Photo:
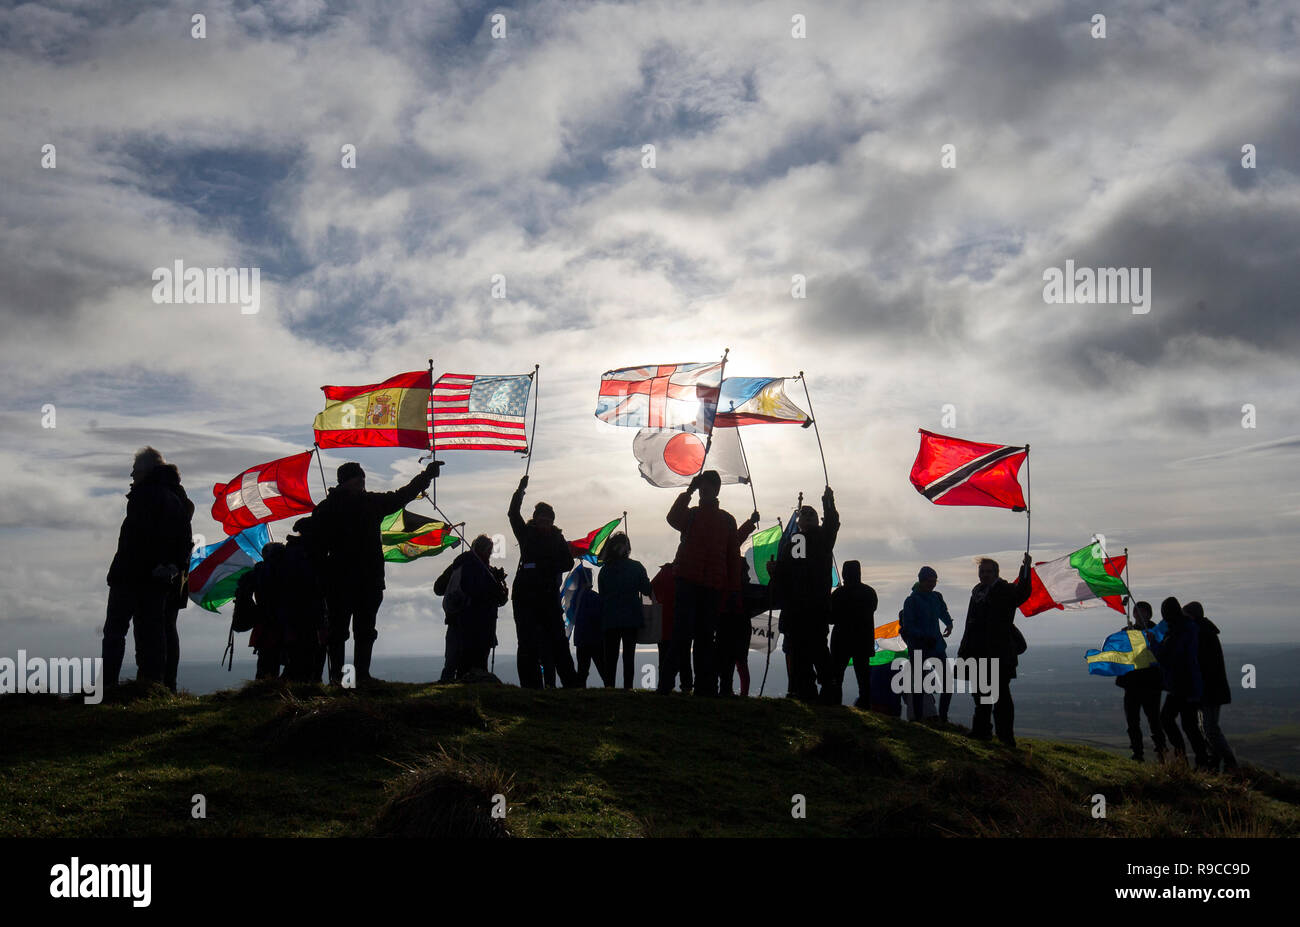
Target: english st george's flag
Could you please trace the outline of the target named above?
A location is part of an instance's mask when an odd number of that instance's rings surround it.
[[[1025,447],[1007,446],[974,442],[941,435],[920,429],[921,443],[910,476],[911,482],[919,492],[935,504],[1000,507],[1020,511],[1025,510],[1025,502],[1018,479],[1018,472],[1028,453]]]
[[[722,368],[721,360],[708,363],[691,363],[630,367],[607,371],[601,376],[595,417],[614,425],[642,428],[666,428],[707,434],[712,430],[718,405]]]
[[[256,524],[312,512],[315,507],[306,484],[312,451],[303,453],[257,465],[246,470],[228,483],[213,485],[214,501],[211,512],[213,518],[221,524],[228,535],[233,535]]]
[[[380,383],[360,386],[322,386],[326,401],[326,408],[315,417],[314,426],[316,444],[322,448],[363,446],[429,448],[430,440],[428,416],[431,384],[431,372],[424,370],[396,375]]]
[[[525,452],[527,448],[525,417],[532,379],[528,374],[496,376],[447,373],[439,376],[433,387],[430,399],[432,444],[436,450],[499,450]]]

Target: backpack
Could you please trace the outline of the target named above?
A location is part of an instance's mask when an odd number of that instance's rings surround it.
[[[228,665],[228,671],[233,671],[234,636],[237,632],[241,633],[249,631],[263,620],[262,607],[257,601],[254,594],[255,588],[254,570],[249,570],[240,577],[237,584],[234,605],[226,650],[223,654],[221,662]]]

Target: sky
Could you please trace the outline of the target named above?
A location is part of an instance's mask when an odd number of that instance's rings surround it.
[[[730,375],[805,374],[843,524],[837,558],[860,559],[890,621],[923,563],[933,565],[959,623],[981,554],[999,557],[1008,574],[1025,546],[1025,515],[994,509],[931,506],[907,482],[920,427],[992,443],[1029,444],[1034,558],[1055,559],[1103,532],[1113,553],[1130,548],[1132,588],[1141,599],[1199,599],[1232,643],[1297,641],[1300,387],[1300,61],[1294,3],[1108,2],[1104,37],[1094,36],[1094,5],[1047,0],[946,3],[462,3],[210,2],[200,4],[47,2],[0,9],[0,311],[3,315],[0,514],[0,653],[97,656],[111,562],[135,448],[151,443],[176,464],[197,507],[193,529],[212,542],[211,489],[249,466],[310,447],[323,384],[369,384],[406,370],[540,374],[528,504],[550,501],[567,536],[578,537],[627,510],[634,556],[652,567],[671,559],[677,542],[664,519],[675,493],[643,482],[630,451],[634,432],[593,418],[600,373],[627,365],[711,361],[727,350]],[[793,426],[753,426],[744,432],[760,514],[768,525],[825,485],[814,433]],[[515,454],[447,451],[437,501],[472,533],[508,533],[505,511],[524,464]],[[443,624],[431,587],[446,557],[390,567],[376,654],[441,652]],[[184,266],[259,268],[260,308],[155,303],[153,270]],[[1073,265],[1150,269],[1150,307],[1045,301],[1044,273]],[[1123,619],[1100,608],[1021,620],[1028,643],[1095,645]],[[374,490],[396,487],[419,471],[416,450],[324,451],[325,471],[356,458]],[[181,617],[183,659],[219,659],[229,619],[190,608]],[[722,503],[742,520],[754,507],[745,487],[724,486]],[[498,627],[503,652],[515,649],[508,606]]]

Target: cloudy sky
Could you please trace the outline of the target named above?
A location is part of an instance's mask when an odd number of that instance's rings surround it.
[[[729,373],[758,376],[806,373],[844,523],[837,555],[861,560],[891,619],[921,564],[931,563],[960,615],[981,553],[1014,562],[1026,534],[1023,514],[929,505],[907,482],[919,427],[1032,448],[1034,555],[1048,560],[1085,544],[1096,531],[1133,553],[1132,587],[1142,598],[1199,598],[1233,641],[1298,641],[1297,614],[1300,286],[1300,64],[1294,3],[1106,2],[1105,38],[1093,37],[1095,5],[1043,0],[974,3],[324,3],[85,4],[66,0],[0,10],[1,308],[3,316],[0,651],[97,656],[106,585],[134,449],[150,442],[178,464],[198,508],[194,530],[215,539],[210,487],[250,465],[309,447],[322,384],[369,383],[435,361],[439,371],[540,374],[540,412],[529,502],[549,500],[570,538],[628,510],[635,556],[654,566],[671,558],[676,543],[663,518],[674,494],[642,482],[631,454],[632,431],[593,418],[599,373],[623,365],[711,360],[730,348]],[[760,511],[768,524],[824,483],[811,431],[758,426],[745,431]],[[523,464],[516,455],[450,452],[438,502],[473,532],[508,532],[504,511]],[[440,653],[442,624],[430,587],[442,561],[391,567],[376,653]],[[175,263],[260,268],[261,307],[154,304],[152,271]],[[1151,268],[1153,295],[1146,315],[1120,304],[1046,304],[1042,274],[1068,260],[1081,267]],[[1095,609],[1022,621],[1030,642],[1096,644],[1118,621]],[[184,659],[218,658],[228,620],[190,608],[182,617]],[[359,450],[373,489],[395,486],[416,472],[416,451]],[[753,508],[745,488],[726,487],[723,504],[742,518]],[[501,621],[502,650],[514,649],[512,622]],[[793,275],[807,279],[806,299],[791,297]],[[507,298],[492,298],[494,274],[505,275]],[[356,169],[341,166],[343,145],[355,145]],[[193,38],[193,13],[205,15],[206,38]]]

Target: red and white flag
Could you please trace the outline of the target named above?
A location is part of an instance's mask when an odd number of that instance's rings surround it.
[[[1022,446],[1007,446],[974,442],[933,433],[920,428],[921,443],[909,478],[917,491],[936,504],[1000,507],[1022,512],[1026,506],[1017,473],[1027,457],[1028,449]]]
[[[529,374],[497,376],[445,373],[434,382],[429,403],[428,423],[431,446],[436,450],[499,450],[527,452],[525,418],[532,380]]]
[[[217,484],[213,486],[214,501],[211,512],[213,518],[221,523],[225,532],[231,536],[256,524],[313,512],[314,506],[307,484],[307,480],[312,450],[251,467],[226,484]]]

